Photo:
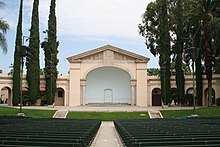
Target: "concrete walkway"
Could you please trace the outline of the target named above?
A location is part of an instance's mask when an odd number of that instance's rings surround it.
[[[57,110],[53,116],[53,118],[66,118],[67,114],[68,114],[68,110]]]
[[[134,106],[128,105],[118,104],[114,104],[116,105],[95,105],[77,106],[56,106],[52,107],[44,106],[23,106],[22,109],[36,109],[53,110],[65,110],[69,111],[84,112],[120,112],[142,112],[153,111],[153,112],[161,110],[172,110],[189,109],[194,109],[191,107],[182,107],[174,106],[163,109],[161,106],[145,107]],[[19,107],[14,107],[17,108],[19,109]]]
[[[163,117],[159,110],[155,111],[149,110],[148,112],[149,116],[151,119],[156,118],[163,118]]]
[[[123,147],[123,145],[119,137],[114,125],[112,121],[103,121],[97,134],[91,146],[92,147]]]

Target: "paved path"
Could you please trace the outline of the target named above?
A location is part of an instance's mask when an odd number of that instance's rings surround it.
[[[164,109],[160,106],[147,107],[143,107],[127,105],[117,105],[117,104],[115,105],[95,105],[77,106],[56,106],[52,107],[44,106],[24,106],[21,108],[26,109],[36,109],[53,110],[66,110],[70,111],[87,112],[134,112],[141,111],[143,112],[150,111],[169,110],[173,110],[188,109],[194,109],[191,107],[169,107],[165,109]],[[18,108],[19,110],[19,107],[15,107],[13,108]]]
[[[156,118],[163,118],[163,117],[159,110],[149,110],[148,112],[149,116],[151,119]]]
[[[116,130],[112,121],[103,121],[97,134],[95,138],[93,143],[92,143],[91,147],[123,147],[123,146]]]
[[[53,118],[66,118],[67,114],[68,114],[68,110],[57,110],[54,115]]]

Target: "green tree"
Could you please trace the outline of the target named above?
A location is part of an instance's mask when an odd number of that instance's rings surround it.
[[[159,64],[161,68],[161,72],[160,76],[161,82],[161,86],[163,101],[166,105],[170,100],[170,78],[171,74],[170,69],[170,57],[171,53],[169,29],[169,23],[167,11],[168,11],[167,2],[167,0],[157,0],[156,2],[152,2],[148,4],[147,8],[143,16],[142,22],[142,26],[140,23],[139,27],[139,31],[142,36],[146,39],[146,44],[149,49],[154,56],[159,55]]]
[[[219,74],[220,74],[220,14],[216,14],[216,18],[215,16],[210,24],[210,27],[212,31],[213,44],[214,52],[214,58],[215,56],[214,63],[214,73]]]
[[[184,41],[183,23],[183,18],[184,20],[183,13],[183,4],[182,0],[177,0],[175,10],[174,8],[175,20],[176,27],[175,25],[176,38],[177,36],[176,42],[174,46],[174,48],[176,56],[175,62],[176,78],[177,91],[179,100],[183,99],[183,98],[185,94],[185,87],[184,72],[182,68],[183,67],[182,60]]]
[[[58,46],[57,37],[57,33],[56,26],[57,28],[56,19],[55,9],[56,5],[56,0],[51,0],[50,12],[49,17],[48,23],[47,38],[42,44],[42,48],[44,48],[45,54],[45,70],[46,88],[46,92],[47,100],[48,104],[53,104],[56,90],[56,86],[57,74],[58,74],[57,69],[58,60],[57,57],[58,49],[57,51]]]
[[[19,101],[19,97],[21,93],[19,92],[21,92],[20,87],[21,89],[21,82],[20,73],[21,69],[20,67],[21,61],[20,52],[22,44],[22,18],[23,4],[23,0],[20,0],[20,4],[19,15],[17,27],[16,37],[15,46],[14,56],[13,73],[13,102],[12,100],[13,105],[18,105]]]
[[[167,0],[159,0],[159,23],[158,27],[159,31],[159,36],[158,45],[160,49],[160,57],[161,55],[159,62],[161,68],[162,66],[161,76],[162,74],[161,78],[162,88],[161,86],[162,91],[163,101],[167,105],[170,100],[171,96],[170,87],[171,89],[170,80],[171,73],[170,71],[171,63],[170,65],[171,60],[170,58],[171,52],[170,39],[169,30],[169,26],[168,13],[167,15],[168,9],[168,5]]]
[[[34,104],[38,98],[40,94],[39,95],[40,78],[40,74],[39,55],[39,18],[39,14],[38,10],[39,4],[39,0],[34,0],[33,5],[32,16],[31,23],[30,36],[29,49],[30,47],[31,60],[26,64],[27,66],[27,75],[28,89],[28,93],[30,100],[31,104]]]
[[[1,18],[0,19],[0,46],[3,51],[3,53],[7,53],[7,48],[8,50],[7,43],[6,36],[5,36],[8,30],[9,30],[9,26],[7,22]],[[5,5],[5,3],[1,2],[0,3],[0,8],[3,8]]]
[[[160,69],[156,68],[148,68],[147,71],[148,72],[147,75],[150,76],[160,76]]]
[[[213,72],[212,71],[213,65],[213,61],[214,49],[212,43],[213,38],[212,37],[212,31],[210,25],[216,16],[216,13],[219,7],[219,5],[220,1],[216,0],[194,0],[192,4],[192,8],[189,15],[190,20],[195,23],[197,22],[198,25],[200,25],[202,37],[202,41],[204,41],[203,50],[202,50],[204,58],[205,66],[206,77],[208,82],[208,98],[209,102],[208,105],[211,106],[212,104],[212,98],[211,100],[212,94],[212,76]]]
[[[201,26],[199,21],[193,18],[192,14],[195,13],[191,11],[195,11],[193,9],[193,1],[191,0],[188,4],[186,8],[189,10],[185,12],[185,16],[186,16],[184,24],[184,29],[188,35],[187,38],[191,41],[186,45],[188,45],[187,48],[194,47],[194,52],[196,52],[197,56],[196,61],[195,59],[196,72],[195,70],[196,78],[196,95],[197,103],[198,105],[202,105],[203,89],[203,70],[202,61],[203,43],[204,41],[201,36]]]

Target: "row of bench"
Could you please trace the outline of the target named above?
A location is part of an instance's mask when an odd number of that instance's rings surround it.
[[[123,142],[126,147],[135,147],[156,146],[185,146],[183,147],[192,146],[196,147],[199,146],[220,146],[220,117],[207,118],[203,118],[175,119],[152,119],[148,120],[144,119],[128,120],[114,120],[114,124]]]
[[[90,146],[101,124],[101,120],[91,119],[58,119],[46,118],[38,119],[23,117],[0,117],[0,146],[8,146],[12,147],[19,146],[36,146],[70,147],[85,147]]]

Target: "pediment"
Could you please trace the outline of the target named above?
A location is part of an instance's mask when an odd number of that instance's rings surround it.
[[[107,46],[102,46],[102,47],[91,50],[77,55],[69,57],[67,59],[70,63],[79,62],[95,62],[106,63],[106,64],[114,62],[142,62],[146,63],[150,60],[147,57],[130,52],[120,48],[115,47],[110,45],[105,45]]]

